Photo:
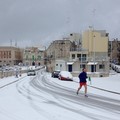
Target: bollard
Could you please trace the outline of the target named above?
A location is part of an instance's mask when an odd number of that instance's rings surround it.
[[[90,83],[90,86],[92,84],[91,79],[91,77],[88,77],[88,79]]]

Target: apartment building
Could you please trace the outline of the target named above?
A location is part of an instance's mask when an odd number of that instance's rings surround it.
[[[46,52],[47,56],[45,57],[47,57],[46,62],[47,60],[47,65],[48,71],[52,71],[57,69],[62,70],[66,70],[66,62],[69,58],[69,52],[72,45],[72,42],[68,39],[64,38],[63,40],[56,40],[51,43]]]
[[[94,30],[91,29],[84,31],[82,35],[82,40],[76,45],[70,49],[70,58],[68,63],[67,64],[67,70],[71,72],[76,72],[78,74],[77,72],[80,71],[81,71],[82,68],[85,67],[87,68],[88,72],[92,72],[95,73],[99,72],[103,73],[103,72],[107,74],[108,72],[109,74],[109,64],[108,49],[108,45],[109,37],[105,30]]]
[[[108,74],[109,72],[109,63],[108,50],[108,46],[109,34],[104,30],[94,30],[90,29],[83,32],[82,39],[81,38],[80,34],[71,34],[70,35],[68,38],[68,40],[57,40],[52,43],[47,50],[47,57],[50,59],[48,60],[50,62],[49,67],[53,69],[50,69],[50,71],[57,69],[62,70],[64,66],[64,70],[70,71],[72,73],[78,75],[78,74],[84,66],[85,67],[87,68],[88,72],[92,72],[95,73],[99,72]],[[77,37],[75,36],[77,35]]]
[[[21,61],[22,63],[22,50],[16,47],[8,46],[0,46],[0,66],[7,65],[18,65]]]
[[[23,61],[24,65],[44,65],[44,59],[45,49],[43,49],[36,47],[27,47],[24,49],[23,56]]]
[[[69,52],[71,45],[71,41],[69,40],[64,39],[62,40],[56,40],[52,42],[50,46],[49,46],[47,50],[47,54],[48,56],[47,57],[52,59],[53,57],[54,59],[63,58],[64,60],[65,57],[69,58]]]
[[[116,39],[114,39],[111,41],[109,41],[108,56],[110,57],[110,61],[116,64],[120,64],[120,42],[117,37]]]
[[[87,58],[88,56],[87,60],[88,62],[87,67],[90,72],[104,72],[108,73],[109,71],[109,64],[108,49],[109,34],[105,32],[107,31],[103,30],[96,30],[90,29],[88,30],[83,33],[82,44],[82,48],[86,49],[87,51],[88,49],[88,54]]]
[[[47,65],[48,71],[59,70],[66,70],[71,72],[73,68],[77,68],[76,67],[78,68],[78,66],[74,66],[72,69],[71,65],[73,62],[71,58],[71,51],[74,50],[72,51],[77,50],[79,50],[79,48],[81,45],[81,41],[82,41],[81,39],[82,37],[80,33],[70,33],[67,37],[62,39],[63,40],[57,40],[53,41],[49,47],[48,46],[47,53]]]

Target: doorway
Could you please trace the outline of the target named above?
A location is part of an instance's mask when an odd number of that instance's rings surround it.
[[[68,71],[71,72],[72,72],[72,65],[68,65]]]
[[[91,65],[91,72],[96,72],[96,65]]]

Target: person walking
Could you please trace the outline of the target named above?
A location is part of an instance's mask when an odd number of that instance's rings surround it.
[[[79,77],[79,86],[77,92],[77,96],[79,92],[79,91],[82,87],[83,85],[85,89],[85,97],[89,97],[87,95],[87,80],[85,79],[89,78],[87,76],[87,69],[85,68],[83,68],[81,73],[80,73],[78,77]]]
[[[15,71],[15,75],[17,79],[18,77],[18,69],[16,67]]]

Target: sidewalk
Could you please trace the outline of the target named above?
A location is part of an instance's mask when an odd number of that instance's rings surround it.
[[[120,74],[113,74],[115,75],[111,75],[108,77],[95,77],[91,78],[91,83],[87,78],[88,90],[88,94],[92,94],[90,93],[97,95],[99,95],[112,98],[120,100]],[[74,78],[74,82],[78,83],[79,82],[79,78],[75,77],[77,78]],[[84,88],[82,88],[81,90],[83,93],[84,89]]]
[[[0,78],[0,88],[3,88],[1,87],[11,83],[18,81],[20,79],[21,79],[26,76],[26,73],[22,74],[21,78],[20,75],[17,79],[15,76],[6,77],[2,78]]]

